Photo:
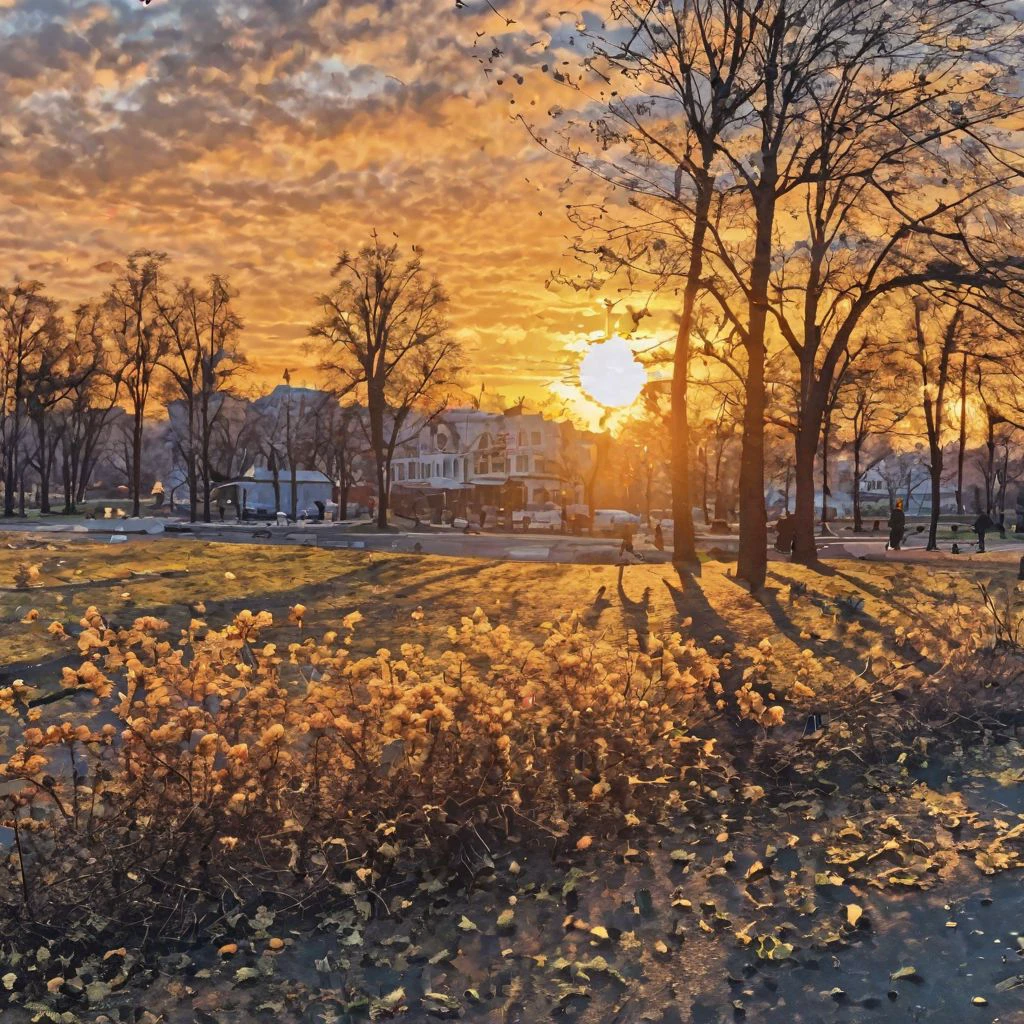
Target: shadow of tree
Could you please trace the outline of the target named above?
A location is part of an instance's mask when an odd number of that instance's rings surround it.
[[[679,582],[675,585],[667,576],[662,579],[680,618],[689,618],[692,622],[685,632],[703,646],[713,648],[713,642],[717,637],[732,649],[743,640],[710,602],[701,584],[701,566],[673,566]]]
[[[629,598],[625,590],[622,571],[620,572],[617,583],[617,591],[623,614],[624,624],[635,631],[640,648],[644,652],[648,651],[650,633],[649,618],[652,590],[650,586],[646,586],[639,601],[635,601]]]

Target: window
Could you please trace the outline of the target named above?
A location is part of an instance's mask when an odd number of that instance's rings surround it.
[[[522,447],[526,446],[527,442],[527,435],[526,431],[519,431],[518,436],[518,445]]]
[[[452,461],[449,457],[443,460],[443,474],[446,479],[452,477]]]
[[[533,492],[533,501],[538,504],[542,504],[548,501],[548,491],[544,488],[535,488]]]
[[[403,481],[405,478],[405,467],[403,463],[398,463],[395,468],[396,472],[395,477],[397,481]]]
[[[495,456],[491,461],[491,471],[493,474],[506,473],[506,460],[502,457]]]
[[[542,435],[540,431],[533,431],[531,434],[531,444],[534,446],[540,446],[542,443]]]
[[[538,474],[543,474],[546,472],[547,468],[546,460],[542,457],[537,456],[535,460],[535,472]]]
[[[525,455],[517,455],[515,458],[515,471],[518,473],[525,473],[529,472],[529,458]]]

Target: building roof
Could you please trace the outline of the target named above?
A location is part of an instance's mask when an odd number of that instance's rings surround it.
[[[243,483],[250,482],[259,483],[268,482],[273,483],[274,475],[270,469],[263,467],[252,467],[241,479],[232,482]],[[321,483],[332,484],[331,479],[321,472],[312,470],[296,470],[295,475],[297,483]],[[290,482],[292,475],[290,469],[283,468],[278,471],[278,480],[284,482]]]

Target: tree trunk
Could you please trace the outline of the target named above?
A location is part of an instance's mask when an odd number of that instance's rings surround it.
[[[966,443],[966,406],[967,384],[967,353],[964,351],[960,387],[960,416],[958,461],[956,495],[957,514],[962,514],[966,511],[963,492],[964,463]]]
[[[368,415],[370,427],[370,439],[375,461],[378,494],[376,516],[378,529],[386,529],[388,525],[389,497],[387,482],[387,462],[383,420],[384,412],[384,397],[382,389],[374,385],[368,391]]]
[[[50,501],[50,479],[51,467],[49,459],[44,452],[40,458],[40,469],[39,473],[40,483],[40,514],[48,514],[52,511]]]
[[[1009,442],[1007,439],[1004,443],[1004,456],[1002,474],[1000,485],[998,504],[998,522],[1001,537],[1005,538],[1005,517],[1006,495],[1008,480]]]
[[[189,500],[190,522],[194,523],[198,521],[198,483],[196,465],[194,454],[190,449],[187,455],[187,479],[189,491]]]
[[[768,289],[771,273],[777,169],[771,156],[764,154],[764,170],[757,192],[757,224],[748,298],[749,322],[744,342],[747,358],[744,417],[739,479],[740,527],[737,576],[747,581],[752,591],[763,589],[767,570],[767,520],[764,493],[764,468],[766,323],[768,304]]]
[[[19,452],[21,413],[21,399],[23,387],[23,366],[22,357],[19,349],[18,360],[13,388],[13,405],[10,432],[7,437],[8,445],[5,484],[5,501],[4,512],[5,516],[15,516],[15,492],[17,485],[20,461]]]
[[[815,522],[816,514],[814,496],[815,467],[817,452],[817,443],[821,428],[820,417],[813,414],[813,410],[805,407],[796,435],[795,444],[794,476],[795,492],[793,561],[805,565],[814,565],[817,561],[817,549],[815,541]]]
[[[988,419],[987,442],[986,440],[987,452],[986,491],[986,513],[991,516],[994,510],[994,495],[995,453],[994,422],[990,412]]]
[[[141,513],[142,450],[144,422],[142,409],[136,404],[134,414],[132,448],[132,504],[133,516],[138,517]]]
[[[706,443],[701,449],[700,453],[702,465],[702,509],[705,526],[711,522],[710,518],[708,504],[708,481],[709,471],[707,447]]]
[[[941,479],[943,468],[943,454],[941,448],[934,440],[930,440],[930,465],[931,505],[927,546],[926,550],[937,550],[937,534],[940,510]],[[907,505],[909,509],[909,500]]]
[[[201,466],[203,490],[203,516],[204,522],[211,523],[211,495],[210,438],[211,430],[209,420],[209,413],[208,396],[204,396],[201,408],[202,417],[200,426],[201,432]]]
[[[822,533],[827,534],[831,533],[828,523],[828,510],[829,476],[828,465],[829,445],[831,429],[831,416],[826,413],[822,428],[822,494],[821,519]]]
[[[863,529],[862,513],[860,492],[861,488],[861,450],[862,442],[858,435],[853,444],[854,465],[852,498],[853,512],[853,527],[854,533],[860,533]]]
[[[41,514],[47,514],[51,513],[50,498],[50,485],[52,452],[49,445],[45,413],[41,413],[37,419],[36,430],[38,447],[39,467],[39,482],[40,490],[39,505]]]
[[[764,586],[767,569],[767,520],[764,496],[764,416],[765,408],[763,322],[761,344],[752,344],[748,341],[748,368],[746,386],[746,400],[739,480],[740,528],[737,575],[748,583],[752,591],[760,590]]]
[[[16,515],[16,497],[19,461],[15,442],[8,453],[5,482],[5,496],[4,515],[10,517]]]
[[[673,361],[671,424],[671,487],[673,518],[673,562],[678,563],[691,563],[697,560],[691,498],[688,405],[688,378],[690,355],[690,337],[703,266],[704,247],[712,195],[712,179],[705,173],[696,178],[696,198],[688,269]],[[705,167],[710,163],[711,154],[706,154]]]
[[[74,514],[74,482],[72,478],[68,441],[66,437],[61,447],[62,461],[62,480],[64,495],[64,515]]]

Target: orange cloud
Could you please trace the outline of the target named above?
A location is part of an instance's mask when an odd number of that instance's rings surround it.
[[[541,398],[553,392],[577,400],[571,381],[585,340],[604,328],[596,297],[546,286],[551,272],[567,267],[566,166],[541,151],[513,115],[544,110],[557,99],[558,86],[542,76],[518,85],[508,64],[529,58],[531,42],[548,42],[560,21],[534,0],[494,5],[516,23],[504,26],[483,4],[462,8],[413,0],[351,4],[343,0],[295,0],[244,4],[229,0],[162,0],[145,7],[131,0],[0,0],[6,31],[0,38],[0,275],[37,277],[70,303],[103,290],[112,264],[137,247],[168,251],[179,274],[226,273],[240,292],[250,362],[267,381],[305,359],[306,325],[316,316],[314,294],[326,287],[338,251],[359,246],[373,229],[419,245],[452,296],[452,319],[475,377],[488,380],[488,390]],[[494,32],[503,57],[481,64]]]

